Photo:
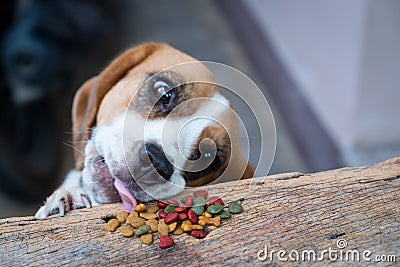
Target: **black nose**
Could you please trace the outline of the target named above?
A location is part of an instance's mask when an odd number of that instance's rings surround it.
[[[169,180],[173,172],[173,168],[171,164],[165,155],[161,147],[155,144],[146,144],[142,146],[139,150],[139,156],[142,166],[152,164],[153,166],[156,170],[164,179]]]

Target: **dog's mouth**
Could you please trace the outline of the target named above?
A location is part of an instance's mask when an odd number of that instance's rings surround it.
[[[93,168],[94,167],[96,175],[100,178],[99,182],[106,181],[108,180],[108,183],[111,188],[112,184],[120,197],[122,201],[122,209],[128,212],[132,212],[135,208],[137,204],[136,199],[128,188],[118,177],[114,175],[111,169],[102,156],[98,155],[95,159]]]
[[[157,182],[154,178],[156,171],[151,170],[136,170],[135,174],[139,174],[134,178],[129,169],[123,164],[116,165],[111,162],[107,162],[102,155],[97,155],[92,162],[94,173],[97,177],[99,182],[108,181],[108,186],[113,188],[119,196],[122,202],[122,209],[128,212],[132,212],[135,208],[137,204],[137,201],[147,201],[155,198],[144,189],[155,185]],[[159,181],[158,184],[162,184]]]
[[[129,189],[125,186],[123,182],[122,182],[117,178],[114,177],[114,186],[118,192],[121,198],[122,202],[122,209],[128,212],[132,212],[135,208],[137,204],[137,202],[134,196],[131,194]]]
[[[113,185],[116,190],[118,193],[122,201],[122,209],[128,212],[132,212],[135,208],[137,204],[137,200],[136,199],[126,185],[115,175],[113,173],[110,167],[106,162],[106,161],[103,156],[99,155],[96,158],[95,164],[94,168],[96,169],[97,173],[105,179],[108,176],[112,176],[109,178],[113,179]]]

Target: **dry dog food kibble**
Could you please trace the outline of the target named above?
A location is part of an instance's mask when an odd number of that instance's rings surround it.
[[[202,230],[204,227],[200,225],[194,224],[196,225],[192,225],[192,229],[195,230]]]
[[[158,200],[156,204],[158,208],[159,207],[161,209],[162,209],[166,208],[167,204],[163,202],[159,201]]]
[[[134,234],[134,230],[132,229],[133,228],[127,225],[124,225],[120,227],[120,231],[121,235],[126,237],[130,237]]]
[[[209,206],[207,209],[208,212],[212,214],[216,214],[221,212],[224,208],[224,206],[220,204],[216,204]]]
[[[135,207],[135,211],[137,211],[139,213],[144,212],[146,209],[147,208],[145,204],[141,203],[139,204]]]
[[[177,221],[179,217],[178,213],[172,213],[170,214],[169,214],[165,217],[164,222],[167,224],[169,224]]]
[[[186,211],[187,209],[188,208],[183,206],[181,207],[176,207],[175,210],[176,213],[181,213]]]
[[[201,214],[204,216],[210,218],[212,217],[212,214],[207,211],[205,211]]]
[[[157,218],[157,214],[153,213],[149,213],[145,212],[147,213],[140,213],[139,216],[143,218],[148,220]]]
[[[181,227],[184,232],[188,232],[192,230],[192,222],[191,224],[190,220],[185,220],[184,222],[183,220]]]
[[[164,210],[160,210],[158,213],[158,217],[161,219],[164,219],[167,215],[167,214]]]
[[[193,210],[189,210],[188,213],[188,217],[189,221],[193,224],[197,224],[198,222],[198,218],[194,211]]]
[[[214,196],[215,197],[211,197],[206,201],[208,202],[206,202],[208,206],[210,205],[219,204],[224,205],[224,204],[221,198]]]
[[[141,218],[137,217],[133,217],[133,218],[129,220],[129,223],[127,220],[127,224],[128,223],[135,228],[138,228],[144,225],[145,225],[145,221]]]
[[[145,234],[141,236],[140,235],[140,239],[143,244],[150,245],[153,241],[153,237],[151,233],[147,233],[149,234]]]
[[[176,228],[177,226],[177,222],[172,222],[174,223],[168,224],[169,233],[173,232]]]
[[[206,200],[202,197],[194,197],[193,200],[193,207],[199,206],[203,206],[202,207],[206,204]]]
[[[159,221],[158,228],[158,232],[161,236],[164,235],[168,235],[169,231],[169,228],[167,224],[165,224],[164,219],[162,219]]]
[[[149,225],[152,232],[157,232],[158,230],[158,220],[156,219],[149,219],[146,223],[146,225]]]
[[[221,219],[227,219],[231,218],[231,213],[228,211],[222,210],[224,211],[222,211],[216,215],[220,216]]]
[[[215,216],[217,217],[209,218],[208,217],[208,222],[206,222],[210,225],[216,226],[216,227],[220,226],[221,222],[221,220],[220,216]]]
[[[150,230],[150,226],[148,225],[144,225],[135,230],[135,234],[136,236],[140,236],[146,233]]]
[[[170,204],[169,203],[165,209],[164,208],[165,213],[170,214],[170,213],[174,213],[175,211],[176,206]]]
[[[193,195],[188,195],[181,200],[181,206],[176,200],[170,199],[164,201],[157,201],[156,206],[147,207],[144,203],[139,203],[132,212],[120,211],[115,215],[117,216],[107,222],[107,231],[113,232],[119,227],[120,234],[125,237],[138,236],[143,244],[150,245],[153,241],[153,234],[158,232],[159,240],[158,246],[163,249],[168,248],[174,245],[174,240],[168,235],[179,235],[186,233],[191,236],[200,239],[205,238],[210,231],[221,225],[221,219],[225,220],[231,218],[232,214],[241,213],[243,209],[242,205],[238,202],[234,202],[230,203],[226,211],[222,199],[216,196],[212,196],[206,200],[208,192],[204,190],[193,192]]]
[[[150,206],[152,207],[147,207],[146,212],[147,213],[156,213],[159,209],[159,207],[157,206]]]
[[[117,228],[120,226],[120,221],[116,219],[112,219],[108,221],[107,226],[107,230],[111,232],[114,232],[116,229]]]
[[[130,218],[138,217],[139,215],[139,213],[135,211],[132,211],[127,218],[127,219]]]
[[[184,233],[183,228],[182,230],[181,226],[177,226],[177,228],[171,233],[175,235],[180,235]]]
[[[166,235],[162,235],[164,236],[160,236],[160,240],[158,246],[163,249],[171,247],[174,245],[174,240],[170,237]]]
[[[234,214],[241,213],[243,210],[242,205],[237,202],[233,202],[229,204],[229,209],[228,207],[229,212]]]
[[[181,201],[184,203],[184,207],[191,207],[193,203],[193,199],[192,196],[189,195],[187,196],[183,199],[185,201]]]
[[[209,225],[218,226],[216,227],[220,226],[221,220],[221,218],[219,216],[211,218],[206,217],[204,216],[200,216],[199,219],[198,224],[202,226]]]
[[[205,232],[198,230],[192,230],[190,233],[190,235],[196,238],[201,239],[205,237],[206,236]]]
[[[186,213],[179,213],[179,215],[178,220],[183,221],[187,219],[188,217],[188,213],[184,212]]]
[[[190,209],[197,215],[201,215],[204,211],[204,206],[195,206]]]
[[[192,224],[190,223],[184,223],[186,224],[182,224],[181,227],[184,232],[188,232],[192,230]]]
[[[116,216],[116,217],[121,223],[125,222],[127,217],[129,216],[128,212],[124,211],[119,211]]]

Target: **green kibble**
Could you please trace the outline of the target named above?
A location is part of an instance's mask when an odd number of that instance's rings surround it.
[[[206,200],[202,197],[194,197],[193,200],[193,205],[192,205],[193,207],[198,206],[204,206],[206,204]]]
[[[227,219],[231,218],[231,213],[228,211],[222,210],[224,211],[222,211],[216,215],[220,216],[221,219]]]
[[[220,204],[216,204],[209,206],[207,209],[208,212],[212,214],[216,214],[221,212],[224,208],[224,206]]]
[[[150,230],[150,226],[148,225],[144,225],[135,230],[135,234],[136,236],[140,236],[146,233]]]
[[[229,204],[229,209],[228,207],[229,212],[235,214],[243,212],[243,208],[242,205],[237,202],[233,202]]]
[[[170,204],[168,205],[167,206],[164,210],[167,214],[174,213],[175,211],[176,206]]]
[[[204,206],[195,206],[190,209],[193,210],[194,213],[199,216],[204,212]]]

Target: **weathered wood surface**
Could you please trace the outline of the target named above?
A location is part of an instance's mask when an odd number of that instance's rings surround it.
[[[116,233],[106,232],[103,217],[115,214],[121,204],[104,205],[90,209],[83,209],[71,212],[62,218],[55,216],[43,221],[38,221],[31,217],[8,218],[0,220],[0,266],[124,265],[159,266],[202,266],[206,264],[219,265],[263,265],[272,263],[268,258],[262,262],[256,254],[267,245],[269,250],[285,250],[295,256],[292,251],[315,250],[317,254],[330,248],[337,249],[337,240],[346,239],[347,247],[341,251],[356,250],[360,252],[360,262],[350,262],[357,264],[377,264],[362,260],[362,251],[371,250],[371,260],[377,255],[395,255],[396,262],[383,264],[399,265],[400,255],[400,158],[369,166],[358,168],[347,168],[306,175],[291,173],[241,181],[237,184],[231,183],[209,186],[208,191],[217,192],[228,188],[232,190],[223,198],[227,202],[243,198],[245,211],[224,222],[221,227],[213,229],[205,239],[198,240],[185,234],[180,236],[174,236],[176,244],[173,248],[162,250],[157,247],[158,237],[151,246],[142,245],[138,238],[125,238]],[[331,261],[326,253],[323,261],[319,261],[317,265],[347,265],[346,259]],[[275,253],[272,262],[278,265],[292,263],[280,261]],[[303,261],[293,262],[293,264],[309,265],[311,261]],[[257,187],[255,191],[249,191],[249,183]]]

